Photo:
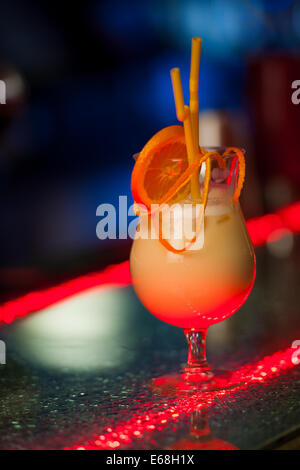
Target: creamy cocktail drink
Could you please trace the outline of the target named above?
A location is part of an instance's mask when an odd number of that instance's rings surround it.
[[[137,238],[133,244],[130,260],[130,266],[134,287],[138,296],[147,309],[161,320],[183,328],[203,328],[223,320],[233,314],[244,302],[252,287],[255,271],[255,262],[253,249],[239,204],[233,202],[230,188],[210,191],[204,217],[204,236],[200,233],[201,241],[182,253],[174,253],[165,248],[158,239],[151,239],[151,232],[149,226],[148,238]],[[169,241],[173,246],[178,247],[187,242],[174,236],[175,224],[170,224]],[[182,211],[175,212],[174,218],[179,217],[184,218],[186,212]],[[181,202],[185,206],[192,201],[186,200]]]

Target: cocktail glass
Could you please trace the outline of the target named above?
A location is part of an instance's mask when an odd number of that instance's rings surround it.
[[[225,320],[236,312],[246,300],[253,286],[255,275],[255,255],[239,202],[234,202],[233,197],[238,177],[239,165],[237,156],[231,153],[223,157],[225,164],[221,169],[216,158],[211,158],[211,176],[207,203],[202,220],[201,231],[196,241],[184,252],[176,253],[169,250],[156,238],[150,237],[142,238],[137,234],[132,246],[130,261],[130,267],[135,291],[142,303],[151,313],[167,323],[183,328],[189,347],[187,363],[183,370],[179,373],[153,379],[152,384],[153,389],[165,393],[181,392],[210,391],[229,388],[234,385],[230,380],[230,372],[213,370],[206,361],[205,343],[208,327]],[[175,229],[182,220],[177,219],[187,212],[175,210],[172,214],[173,219],[168,242],[178,247],[187,242],[182,239],[171,239]],[[186,207],[195,205],[198,201],[192,201],[189,194],[185,194],[179,205]],[[223,154],[225,148],[206,148],[207,151]],[[203,189],[204,172],[200,171],[200,184]],[[174,170],[180,162],[173,160]],[[145,214],[140,219],[141,226],[143,217],[154,218]]]

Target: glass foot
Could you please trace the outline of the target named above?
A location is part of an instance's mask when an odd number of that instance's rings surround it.
[[[185,371],[180,374],[172,374],[152,379],[150,383],[150,387],[153,392],[164,395],[188,395],[198,393],[212,392],[232,389],[237,387],[242,384],[232,380],[232,374],[230,371],[218,370],[214,370],[210,369],[209,371],[197,373],[190,373]]]

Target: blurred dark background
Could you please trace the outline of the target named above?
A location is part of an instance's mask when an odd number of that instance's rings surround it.
[[[102,260],[105,251],[113,253],[112,243],[98,240],[96,236],[96,207],[103,202],[116,204],[119,195],[130,195],[130,175],[133,164],[132,155],[140,150],[148,139],[162,127],[176,123],[176,119],[169,72],[174,65],[181,68],[187,101],[191,37],[196,35],[203,38],[200,72],[200,141],[202,145],[241,145],[247,149],[247,182],[242,201],[246,218],[274,210],[299,198],[300,164],[300,106],[292,103],[292,82],[300,78],[300,2],[290,0],[121,0],[64,2],[23,0],[2,0],[0,11],[0,78],[7,84],[7,103],[0,106],[0,171],[1,183],[0,284],[23,285],[42,278],[40,266],[70,266],[70,272],[82,263],[94,267]]]

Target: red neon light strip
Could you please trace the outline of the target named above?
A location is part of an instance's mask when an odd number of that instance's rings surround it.
[[[0,306],[0,322],[10,323],[16,318],[21,318],[32,312],[45,308],[78,293],[94,287],[125,287],[131,284],[131,278],[129,268],[129,262],[125,261],[117,265],[113,265],[109,266],[102,271],[82,276],[53,287],[39,291],[33,291],[19,298],[7,302]]]
[[[78,293],[94,287],[125,287],[131,284],[131,278],[129,268],[129,262],[126,261],[120,264],[109,266],[105,270],[98,272],[82,276],[54,287],[29,293],[23,296],[5,303],[0,306],[0,322],[11,323],[14,319],[24,317],[28,314],[45,308]],[[271,236],[276,235],[273,240],[281,237],[283,229],[288,230],[293,233],[300,233],[300,201],[282,209],[274,214],[270,214],[248,220],[247,225],[250,236],[254,246],[258,246],[267,242]]]
[[[251,219],[247,222],[247,226],[253,245],[258,246],[267,242],[271,236],[273,241],[277,238],[281,238],[284,229],[296,234],[300,232],[300,202],[284,207],[273,214],[269,214],[259,217]]]
[[[295,349],[289,348],[283,351],[279,351],[256,362],[246,365],[235,371],[231,380],[231,384],[237,384],[244,383],[231,390],[223,390],[220,392],[212,392],[181,399],[179,403],[176,399],[176,404],[163,411],[152,411],[146,412],[117,425],[114,429],[108,428],[101,434],[95,436],[90,440],[82,444],[78,444],[71,447],[66,447],[65,450],[111,450],[120,448],[122,446],[130,445],[133,441],[155,431],[160,431],[168,425],[177,421],[182,418],[191,414],[195,409],[199,410],[213,406],[214,402],[220,398],[224,399],[228,395],[245,388],[250,383],[262,383],[293,367],[299,362],[299,358],[295,357]]]

